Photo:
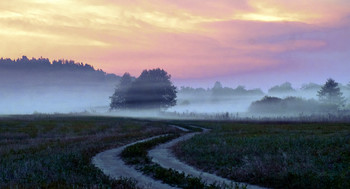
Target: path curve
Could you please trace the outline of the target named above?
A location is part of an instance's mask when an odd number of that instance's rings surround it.
[[[152,161],[158,164],[162,167],[167,168],[171,168],[180,172],[184,172],[185,174],[189,174],[197,177],[201,177],[203,181],[209,184],[214,183],[224,183],[229,185],[235,182],[225,178],[223,178],[216,175],[204,172],[180,161],[172,152],[170,148],[174,146],[181,141],[185,141],[189,139],[198,134],[209,132],[211,130],[203,128],[194,126],[192,127],[199,128],[203,130],[202,132],[190,133],[187,134],[163,144],[159,145],[153,149],[148,152],[148,154],[152,159]],[[247,185],[247,188],[252,189],[262,189],[263,187],[248,184],[244,183],[238,183]]]
[[[92,158],[92,162],[97,168],[101,169],[103,173],[109,176],[114,179],[119,179],[120,177],[127,178],[134,178],[137,182],[137,186],[142,188],[151,189],[175,189],[175,188],[161,182],[143,174],[132,167],[133,166],[126,165],[124,161],[120,157],[121,152],[127,147],[133,145],[137,143],[148,141],[162,136],[167,136],[165,135],[157,136],[141,140],[116,148],[101,152]]]

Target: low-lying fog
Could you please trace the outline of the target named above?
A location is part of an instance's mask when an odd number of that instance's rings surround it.
[[[110,96],[113,94],[115,85],[111,84],[107,85],[99,85],[94,83],[93,87],[84,85],[70,86],[34,86],[20,89],[16,88],[6,90],[3,88],[0,94],[1,101],[0,102],[0,114],[21,114],[44,113],[81,113],[81,112],[102,114],[109,113]],[[167,112],[188,113],[205,113],[214,114],[227,112],[231,114],[248,112],[249,108],[253,102],[260,100],[265,96],[270,96],[282,98],[293,96],[302,98],[306,100],[311,99],[318,99],[317,95],[318,87],[311,89],[295,89],[287,91],[280,91],[274,92],[273,90],[266,93],[258,89],[253,89],[249,90],[240,86],[233,89],[226,87],[220,87],[208,89],[184,87],[178,88],[177,99],[177,105],[166,110]],[[350,91],[347,87],[342,87],[343,96],[350,96]],[[148,116],[156,115],[148,112]],[[304,110],[299,111],[304,113]]]
[[[121,77],[98,70],[87,64],[77,63],[73,61],[61,60],[51,62],[47,59],[42,58],[38,59],[29,59],[23,55],[22,59],[13,60],[9,59],[0,59],[0,114],[21,114],[44,113],[82,113],[111,114],[109,110],[110,98],[113,94],[117,85],[120,81]],[[258,114],[267,113],[275,114],[282,113],[312,113],[325,110],[334,112],[337,108],[320,104],[317,95],[323,84],[308,83],[299,88],[293,88],[292,84],[287,82],[280,85],[271,87],[267,92],[260,89],[250,89],[243,86],[222,86],[220,82],[215,82],[212,87],[208,89],[187,87],[177,87],[177,104],[166,110],[169,114],[173,113],[204,113],[208,114],[227,113],[231,114],[242,113]],[[349,109],[350,85],[346,85],[338,84],[345,101],[340,108],[345,109]],[[124,112],[123,115],[131,114],[134,115],[141,115],[136,113]],[[155,114],[147,112],[151,117]]]
[[[0,58],[0,114],[29,114],[37,112],[40,113],[64,113],[88,111],[92,109],[97,109],[101,106],[108,106],[109,102],[109,97],[113,92],[121,77],[111,74],[107,74],[101,70],[97,70],[90,65],[79,63],[69,60],[49,61],[51,60],[43,58],[35,59],[36,58],[29,59],[24,56],[20,59],[13,60]]]
[[[298,97],[306,101],[318,101],[318,92],[321,88],[321,85],[313,84],[305,84],[301,89],[293,89],[290,83],[285,83],[271,88],[266,92],[264,92],[259,89],[245,89],[244,87],[240,86],[234,89],[226,87],[222,87],[220,83],[216,83],[212,89],[206,89],[180,88],[178,95],[178,101],[177,105],[169,109],[168,111],[206,113],[223,113],[227,112],[232,113],[239,113],[248,112],[253,102],[263,99],[266,96],[277,97],[282,99],[290,97]],[[342,86],[341,91],[345,97],[350,97],[350,88],[346,86]],[[299,113],[305,112],[302,108]]]
[[[94,112],[98,111],[101,112],[106,111],[110,101],[109,98],[115,89],[111,88],[102,87],[86,88],[77,86],[76,88],[72,88],[68,89],[63,87],[60,88],[56,87],[47,87],[33,88],[29,90],[24,89],[15,91],[2,91],[0,95],[1,100],[0,103],[0,114],[21,114],[44,113],[68,113],[88,111],[89,112]]]

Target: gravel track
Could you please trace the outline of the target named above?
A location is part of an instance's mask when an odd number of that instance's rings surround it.
[[[164,144],[159,145],[153,149],[148,152],[148,154],[152,159],[152,161],[156,163],[165,168],[171,168],[183,173],[192,175],[196,177],[201,177],[203,181],[204,181],[208,184],[215,183],[224,183],[228,185],[234,184],[235,182],[228,179],[217,176],[217,175],[204,172],[194,167],[182,162],[178,159],[176,157],[172,152],[170,148],[174,146],[181,141],[185,141],[189,139],[198,134],[209,132],[211,130],[202,128],[203,132],[189,133]],[[247,185],[247,188],[252,189],[259,189],[264,188],[259,186],[243,183],[237,183]]]
[[[144,175],[139,171],[138,171],[131,166],[125,164],[125,163],[120,157],[121,152],[127,147],[133,145],[137,143],[148,141],[165,135],[161,135],[142,140],[120,147],[101,152],[92,158],[92,163],[104,173],[114,179],[118,179],[122,177],[125,178],[134,178],[137,182],[137,186],[141,188],[152,189],[173,189],[175,188],[154,179],[148,176]]]
[[[131,166],[125,164],[125,163],[120,157],[121,152],[127,147],[141,142],[145,142],[166,135],[159,135],[161,136],[156,136],[128,144],[124,146],[104,151],[98,154],[92,158],[92,162],[97,168],[101,169],[103,173],[115,179],[126,178],[134,178],[137,182],[137,186],[142,188],[163,189],[174,189],[175,187],[170,186],[143,174],[135,169]],[[203,128],[194,126],[192,127],[196,128],[200,128],[204,131],[200,132],[190,133],[184,135],[169,142],[159,145],[153,149],[148,152],[148,154],[152,159],[153,162],[157,163],[161,166],[165,168],[171,168],[180,172],[191,175],[197,177],[201,177],[205,182],[209,184],[214,183],[224,183],[230,185],[235,183],[228,179],[220,177],[214,174],[207,173],[193,167],[182,162],[174,155],[170,149],[172,147],[178,143],[189,139],[198,134],[209,132],[211,130]],[[245,184],[250,189],[259,189],[264,188],[258,186],[242,183],[238,184]],[[186,132],[190,130],[174,125],[169,125]]]

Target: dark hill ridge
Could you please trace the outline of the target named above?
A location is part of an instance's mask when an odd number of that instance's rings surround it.
[[[51,113],[56,112],[66,113],[73,112],[78,112],[86,110],[91,110],[97,107],[103,106],[108,107],[109,103],[109,96],[111,96],[117,84],[119,83],[120,77],[114,74],[108,74],[100,69],[96,69],[92,66],[87,64],[77,63],[71,60],[55,60],[51,62],[49,59],[44,58],[34,59],[36,58],[28,59],[25,55],[21,58],[16,60],[0,58],[0,114],[17,114],[39,112]]]
[[[1,58],[0,61],[0,77],[1,79],[0,84],[3,86],[8,84],[25,85],[29,85],[31,86],[47,84],[50,85],[62,85],[91,84],[102,84],[113,83],[114,85],[119,81],[120,77],[114,74],[108,74],[100,69],[96,69],[92,66],[88,64],[78,63],[72,60],[55,60],[51,62],[48,58],[43,58],[35,59],[37,58],[28,59],[25,55],[22,58],[14,60]]]

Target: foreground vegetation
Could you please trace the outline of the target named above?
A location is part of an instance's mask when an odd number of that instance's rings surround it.
[[[171,169],[165,169],[156,164],[152,163],[147,155],[147,150],[158,144],[172,139],[177,136],[174,128],[166,126],[170,124],[176,124],[191,129],[188,125],[197,125],[213,129],[209,133],[198,135],[188,141],[179,144],[173,149],[179,158],[197,167],[233,180],[275,188],[350,188],[350,124],[334,123],[305,123],[267,122],[263,123],[245,122],[195,122],[191,121],[175,122],[139,120],[105,117],[86,117],[52,116],[38,115],[36,116],[22,116],[0,117],[0,188],[36,188],[41,187],[58,188],[136,188],[136,183],[132,179],[122,178],[118,180],[112,180],[91,164],[91,158],[99,152],[153,136],[168,134],[164,137],[129,147],[123,154],[123,158],[130,164],[136,165],[138,169],[151,176],[174,186],[185,188],[218,188],[217,184],[208,186],[198,178],[189,176]],[[194,132],[200,130],[191,128]]]
[[[163,123],[156,122],[104,117],[71,117],[49,116],[16,116],[12,117],[0,118],[0,188],[7,188],[26,187],[30,188],[45,187],[63,187],[106,188],[135,188],[135,182],[129,179],[112,180],[91,164],[91,158],[99,152],[108,149],[123,145],[137,140],[157,135],[168,133],[172,133],[175,129],[167,127]]]
[[[312,123],[243,123],[218,122],[196,122],[195,124],[205,126],[214,130],[204,135],[198,135],[188,141],[181,143],[173,149],[180,159],[206,171],[214,173],[233,180],[277,188],[350,188],[350,124]]]

